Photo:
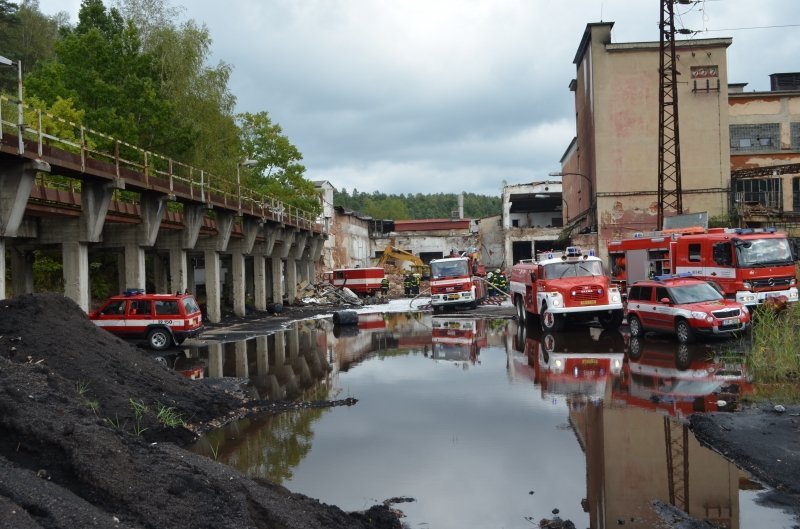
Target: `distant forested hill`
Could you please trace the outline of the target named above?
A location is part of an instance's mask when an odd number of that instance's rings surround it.
[[[457,211],[458,207],[457,194],[446,194],[442,193],[432,194],[402,194],[396,195],[377,192],[369,193],[361,193],[354,188],[350,194],[346,189],[334,192],[334,205],[359,212],[377,219],[385,219],[400,220],[434,218],[449,218],[452,212]],[[477,218],[495,215],[499,215],[501,211],[501,197],[464,193],[464,217],[469,218]]]

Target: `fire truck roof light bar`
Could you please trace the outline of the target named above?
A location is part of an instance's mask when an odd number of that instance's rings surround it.
[[[128,296],[128,297],[137,295],[141,295],[145,294],[145,290],[144,289],[140,289],[132,288],[133,289],[128,289],[124,291],[124,296]]]

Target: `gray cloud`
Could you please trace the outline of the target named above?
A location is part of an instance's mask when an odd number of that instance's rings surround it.
[[[574,134],[574,107],[568,84],[576,73],[572,60],[587,22],[614,21],[613,42],[653,41],[658,38],[659,0],[237,0],[221,5],[211,0],[185,1],[186,16],[208,25],[213,39],[214,60],[223,60],[236,67],[230,82],[241,112],[267,110],[301,151],[311,179],[326,179],[341,188],[401,193],[470,191],[498,195],[502,182],[519,183],[547,178],[547,172],[558,169],[559,160]],[[734,37],[728,53],[730,82],[749,82],[749,89],[767,90],[769,73],[799,70],[800,43],[794,37],[797,27],[698,33],[695,38]],[[800,23],[800,4],[793,0],[764,0],[756,4],[743,0],[707,0],[689,7],[679,6],[679,23],[693,30],[751,27]],[[43,12],[77,11],[78,1],[40,0]]]

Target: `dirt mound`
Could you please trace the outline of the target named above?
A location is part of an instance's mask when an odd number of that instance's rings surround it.
[[[59,295],[31,295],[0,302],[0,527],[27,528],[121,527],[210,528],[279,527],[283,528],[372,527],[400,527],[383,505],[361,514],[350,514],[267,482],[243,477],[234,469],[188,452],[164,439],[181,441],[184,428],[167,426],[155,411],[166,407],[197,424],[235,414],[245,403],[230,394],[185,379],[169,371],[128,344],[95,327],[75,304]]]

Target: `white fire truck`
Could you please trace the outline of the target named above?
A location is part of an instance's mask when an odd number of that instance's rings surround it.
[[[751,307],[764,302],[767,298],[782,296],[790,302],[798,301],[797,273],[790,245],[785,234],[777,232],[774,228],[758,229],[703,228],[699,227],[660,231],[647,235],[637,234],[633,238],[608,242],[607,246],[611,268],[612,281],[620,285],[622,291],[636,281],[669,274],[687,274],[711,282],[727,297]]]
[[[605,329],[617,329],[623,320],[623,307],[620,292],[604,273],[602,261],[590,250],[587,255],[577,247],[569,247],[563,252],[548,252],[540,254],[536,260],[523,260],[512,267],[510,288],[518,319],[523,324],[530,315],[538,315],[543,329],[549,331],[561,331],[570,320],[590,320],[596,318]]]
[[[431,270],[430,286],[431,290],[431,302],[434,312],[440,312],[445,306],[466,306],[470,308],[476,308],[478,303],[487,296],[487,288],[485,278],[485,268],[478,262],[478,253],[465,253],[460,256],[431,260],[430,264]]]

